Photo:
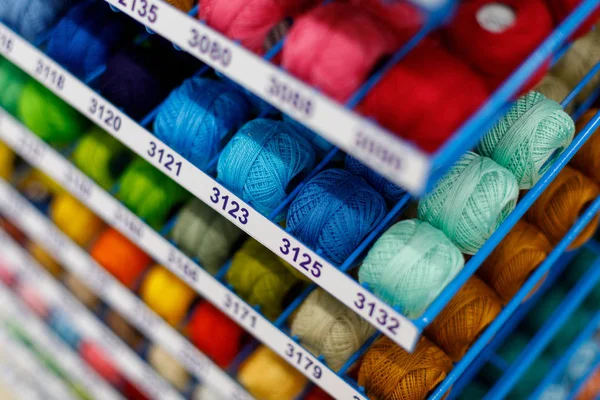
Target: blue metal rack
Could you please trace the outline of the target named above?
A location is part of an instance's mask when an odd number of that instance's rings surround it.
[[[470,117],[448,142],[432,156],[434,171],[428,183],[430,188],[464,152],[472,148],[488,129],[509,107],[514,96],[539,67],[552,55],[564,53],[566,40],[577,28],[599,5],[597,0],[585,0],[507,80],[474,115]],[[525,315],[537,297],[522,303],[533,287],[550,271],[545,287],[556,278],[558,273],[568,262],[574,253],[564,253],[569,244],[600,210],[600,199],[596,199],[567,234],[498,316],[430,397],[434,399],[441,399],[452,386],[457,393],[468,383],[482,363],[495,357],[494,350]],[[561,155],[542,178],[519,202],[516,208],[485,244],[466,264],[464,268],[419,318],[412,321],[422,331],[442,310],[462,286],[472,275],[592,134],[600,127],[600,111],[579,133],[573,142]],[[556,313],[556,319],[542,330],[531,343],[517,365],[506,370],[506,374],[487,398],[498,398],[507,393],[520,373],[533,361],[564,321],[569,312],[582,300],[582,294],[573,293]],[[353,95],[345,107],[354,108],[390,67],[407,54],[420,40],[441,23],[456,4],[450,1],[429,15],[426,25]],[[383,220],[338,268],[347,273],[357,267],[374,241],[404,212],[408,203],[415,198],[407,194],[391,208]],[[330,165],[341,152],[336,147],[326,154],[314,169],[287,197],[269,217],[272,222],[277,214],[285,210],[309,179]],[[273,324],[288,334],[287,321],[289,317],[316,286],[312,285],[299,294]],[[338,375],[360,390],[356,382],[348,376],[348,371],[354,362],[360,358],[379,334],[376,334],[358,350],[339,371]],[[563,107],[569,104],[600,69],[600,62],[586,76],[563,102]],[[599,263],[580,284],[581,292],[589,290],[600,277]],[[576,121],[593,103],[600,95],[600,87],[572,114]],[[159,106],[137,122],[150,130],[158,111]],[[172,218],[160,231],[166,238],[176,222],[176,218]],[[84,79],[91,87],[95,86],[96,78],[103,73],[103,69]],[[275,46],[265,57],[269,59],[276,55],[282,48],[283,41]],[[217,273],[217,278],[224,282],[230,260]],[[216,155],[206,172],[213,175],[219,155]],[[204,66],[199,68],[197,75],[210,74],[210,68]],[[234,364],[238,365],[244,360],[243,356]],[[36,45],[43,47],[44,39]],[[190,13],[197,14],[197,7]],[[456,395],[451,391],[450,399]],[[495,360],[501,366],[502,360]],[[251,352],[245,351],[244,356]]]

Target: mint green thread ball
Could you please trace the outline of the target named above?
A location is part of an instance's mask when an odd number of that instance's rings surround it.
[[[571,118],[558,103],[537,92],[529,92],[517,100],[503,118],[498,121],[483,138],[476,149],[479,154],[490,158],[513,173],[519,183],[519,189],[529,189],[535,185],[541,177],[572,141],[575,131],[575,124]]]
[[[429,223],[414,219],[398,222],[387,230],[373,245],[359,270],[359,282],[368,284],[374,293],[389,304],[399,307],[401,313],[410,318],[415,318],[421,315],[425,310],[444,288],[464,266],[464,259],[458,248],[439,230],[433,227]]]
[[[472,152],[466,152],[436,185],[434,189],[420,200],[418,207],[418,218],[429,223],[440,230],[465,254],[475,254],[516,206],[519,191],[518,184],[514,176],[506,169],[502,167],[489,158],[480,156]]]

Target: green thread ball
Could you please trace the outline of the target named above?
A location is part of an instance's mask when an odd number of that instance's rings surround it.
[[[442,179],[438,182],[433,190],[422,198],[418,206],[418,216],[421,220],[426,221],[443,232],[464,254],[474,254],[487,240],[515,207],[519,193],[518,184],[514,176],[510,172],[487,157],[483,157],[471,152],[466,152]]]
[[[359,282],[369,284],[374,293],[389,304],[398,307],[402,314],[410,318],[419,317],[423,312],[462,268],[464,264],[464,258],[458,249],[443,233],[426,222],[415,219],[400,221],[392,226],[378,239],[370,250],[359,270]]]
[[[519,183],[519,189],[529,189],[535,185],[541,177],[572,141],[575,131],[575,124],[571,118],[558,103],[537,92],[530,92],[517,100],[503,118],[498,121],[483,138],[477,148],[478,153],[490,158],[513,173]]]
[[[203,202],[197,199],[193,199],[179,212],[176,223],[171,234],[172,239],[184,252],[192,257],[197,257],[201,266],[214,275],[230,256],[233,247],[243,233],[240,229]]]
[[[25,85],[31,78],[24,72],[5,58],[0,57],[0,106],[13,116],[17,116],[18,112],[19,104]]]
[[[159,229],[166,220],[172,208],[184,200],[187,196],[187,192],[180,186],[146,161],[138,158],[129,165],[120,180],[120,187],[118,196],[123,203],[134,213],[155,229]]]
[[[84,133],[89,123],[89,121],[76,110],[55,95],[46,88],[35,81],[31,80],[24,86],[18,109],[19,119],[32,131],[43,140],[52,144],[68,144],[76,139]]]
[[[118,175],[133,156],[129,150],[119,141],[98,127],[95,126],[82,137],[73,153],[73,161],[82,171],[102,187],[106,190],[110,190],[115,183]]]

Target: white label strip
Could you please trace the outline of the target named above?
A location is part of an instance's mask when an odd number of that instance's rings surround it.
[[[110,225],[114,226],[149,254],[157,261],[165,266],[187,283],[206,299],[220,309],[259,340],[271,348],[294,366],[307,377],[332,395],[353,400],[365,397],[354,389],[316,358],[312,359],[314,368],[318,368],[318,373],[302,367],[290,354],[290,346],[309,354],[268,320],[256,312],[243,300],[231,291],[128,210],[108,193],[88,178],[60,154],[35,136],[13,118],[0,112],[0,138],[15,149],[23,158],[35,167],[41,169],[58,183],[62,185],[81,201]],[[129,223],[122,223],[125,218]]]
[[[357,282],[296,239],[287,234],[282,228],[256,211],[209,176],[180,156],[127,116],[34,47],[0,24],[0,35],[10,35],[10,51],[5,51],[6,57],[44,84],[62,98],[135,152],[265,246],[288,262],[299,271],[331,294],[405,349],[412,351],[420,332],[410,320],[376,297],[363,289]],[[45,75],[40,76],[36,71],[40,62],[63,77],[60,87],[51,83],[46,82]],[[173,162],[165,163],[171,157]],[[241,207],[236,210],[234,203]],[[164,5],[165,10],[172,10]]]
[[[408,190],[417,194],[424,190],[429,171],[429,157],[415,147],[330,99],[291,75],[247,50],[230,39],[161,0],[105,0],[110,4],[174,43],[187,52],[316,132],[331,143],[359,159],[372,168]]]
[[[48,393],[44,393],[42,388],[43,383],[39,384],[33,381],[39,377],[25,371],[18,364],[20,361],[14,357],[0,352],[0,377],[1,383],[0,394],[5,393],[1,390],[7,391],[12,400],[18,399],[37,400],[54,400]],[[0,345],[6,345],[1,343],[2,339],[0,339]]]
[[[99,399],[124,399],[111,386],[104,381],[69,347],[42,321],[29,310],[17,297],[4,287],[0,285],[5,291],[8,294],[2,303],[3,305],[3,312],[7,313],[17,320],[26,328],[27,332],[37,345],[49,354],[62,368],[70,377],[78,381],[87,391],[91,395]]]
[[[9,333],[4,330],[4,328],[0,328],[0,341],[10,348],[10,356],[24,367],[30,375],[29,377],[37,381],[40,387],[56,400],[77,400],[72,392],[68,388],[65,382],[46,368],[32,351],[19,341],[11,337]]]
[[[104,336],[114,336],[107,339],[100,339],[111,352],[120,353],[125,345],[111,333],[107,334],[108,329],[100,325],[90,313],[60,285],[55,282],[29,255],[0,229],[0,239],[6,249],[6,257],[12,261],[14,266],[27,278],[28,277],[32,284],[37,286],[41,294],[45,296],[49,301],[67,311],[86,324],[82,329],[88,332],[92,329],[96,338]],[[199,359],[195,351],[190,349],[191,343],[180,344],[180,339],[176,339],[175,343],[180,351],[180,360],[187,359],[194,367],[190,369],[197,374],[204,369],[203,359]],[[129,315],[126,317],[146,321],[148,326],[153,326],[157,323],[165,325],[162,321],[158,322],[155,315],[149,313],[149,309],[145,305],[137,311],[142,315],[133,317]],[[218,390],[226,395],[238,396],[239,399],[248,398],[233,390],[224,390]],[[209,375],[195,375],[200,379],[214,378]],[[118,344],[114,345],[115,340],[119,340]],[[202,381],[209,385],[209,381]],[[167,338],[168,340],[172,340],[171,336]],[[219,368],[211,365],[210,367]]]
[[[151,327],[157,332],[152,331],[149,325],[135,325],[140,319],[136,311],[145,308],[144,314],[155,315],[145,305],[110,275],[94,262],[87,253],[75,244],[59,230],[43,215],[27,202],[19,193],[3,180],[0,180],[0,208],[6,216],[30,237],[41,245],[66,268],[88,286],[108,304],[114,309],[127,317],[135,315],[131,322],[150,339],[164,345],[169,350],[169,344],[159,341],[164,338],[165,328],[159,325]],[[115,359],[121,368],[130,378],[135,383],[147,393],[158,399],[182,399],[181,395],[151,368],[140,360],[125,344],[111,350],[110,354],[116,355]],[[156,320],[161,321],[157,316]]]

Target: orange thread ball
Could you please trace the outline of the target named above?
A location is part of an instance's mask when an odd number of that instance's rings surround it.
[[[109,228],[101,234],[92,247],[90,254],[95,260],[122,283],[131,289],[152,259],[120,233],[112,228]]]
[[[432,322],[426,330],[429,338],[443,349],[453,361],[459,361],[479,336],[496,317],[502,309],[500,300],[494,291],[478,278],[472,276],[455,295],[452,299]]]
[[[571,166],[577,169],[593,179],[596,183],[600,183],[600,134],[594,132],[583,145],[579,151],[575,154],[570,163]],[[580,132],[600,110],[596,109],[590,109],[579,119],[576,125],[577,132]]]

